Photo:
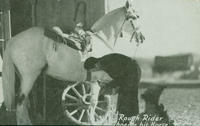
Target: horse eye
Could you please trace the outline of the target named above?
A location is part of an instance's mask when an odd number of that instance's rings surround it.
[[[136,20],[138,18],[135,16],[131,16],[131,19]]]
[[[136,12],[133,8],[132,11],[134,14]]]

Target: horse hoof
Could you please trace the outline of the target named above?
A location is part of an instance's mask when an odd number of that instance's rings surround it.
[[[28,121],[24,122],[20,121],[18,122],[17,120],[17,125],[32,125],[32,123]]]
[[[31,121],[29,119],[25,120],[21,118],[22,119],[17,119],[17,125],[32,125]]]

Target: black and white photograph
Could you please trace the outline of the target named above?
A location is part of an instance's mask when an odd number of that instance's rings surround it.
[[[137,126],[200,126],[200,0],[0,0],[0,125],[74,125]]]

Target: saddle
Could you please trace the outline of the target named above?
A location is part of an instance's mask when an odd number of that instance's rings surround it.
[[[92,51],[91,48],[89,50],[88,48],[91,47],[91,38],[89,33],[84,31],[83,29],[78,27],[78,24],[75,29],[72,33],[68,34],[63,33],[61,29],[60,28],[56,26],[52,28],[46,28],[44,32],[44,35],[58,43],[62,43],[65,44],[74,49],[82,52],[85,53]],[[56,45],[55,48],[56,50]]]

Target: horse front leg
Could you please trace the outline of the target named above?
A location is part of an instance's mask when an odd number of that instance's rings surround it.
[[[95,110],[97,106],[100,89],[100,87],[98,83],[99,82],[92,82],[90,85],[90,89],[91,87],[90,91],[91,99],[90,100],[91,104],[88,115],[89,117],[89,119],[88,119],[91,125],[95,125]]]

